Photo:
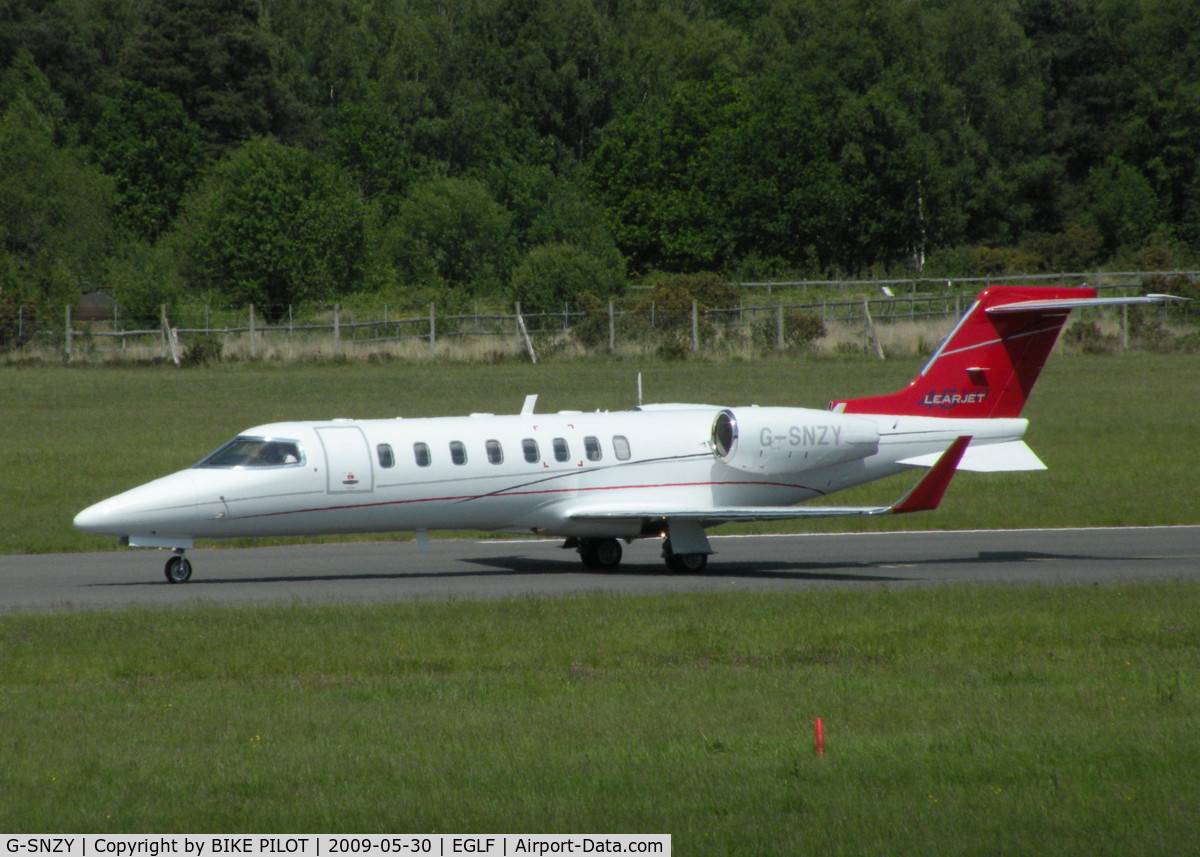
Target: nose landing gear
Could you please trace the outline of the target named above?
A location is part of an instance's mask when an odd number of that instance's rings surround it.
[[[166,563],[164,567],[164,574],[168,583],[172,584],[185,583],[191,578],[192,568],[190,561],[184,557],[184,549],[175,549],[172,556]]]

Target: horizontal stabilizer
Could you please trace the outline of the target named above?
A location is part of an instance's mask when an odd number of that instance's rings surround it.
[[[567,519],[582,521],[591,520],[652,520],[685,519],[699,521],[704,526],[740,521],[784,520],[842,516],[870,516],[932,510],[938,506],[971,440],[968,435],[956,439],[947,450],[940,454],[930,470],[920,482],[898,502],[890,506],[823,506],[803,505],[778,507],[748,506],[701,508],[687,508],[667,505],[634,507],[600,506],[579,508],[566,514]]]
[[[1046,466],[1027,444],[1021,440],[1002,443],[977,446],[973,445],[968,448],[959,463],[957,469],[974,472],[999,472],[1045,470]],[[900,460],[899,464],[932,467],[942,455],[936,453]]]
[[[1055,310],[1069,310],[1077,308],[1158,304],[1171,300],[1188,300],[1185,298],[1162,294],[1149,294],[1144,296],[1124,297],[1101,297],[1019,301],[1019,302],[990,306],[984,311],[989,315]]]

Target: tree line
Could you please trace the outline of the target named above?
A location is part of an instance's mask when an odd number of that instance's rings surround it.
[[[563,302],[616,295],[630,279],[714,271],[731,280],[902,273],[954,276],[1126,265],[1154,269],[1191,263],[1200,250],[1200,0],[562,0],[14,0],[0,8],[0,318],[19,305],[28,314],[100,287],[149,316],[186,296],[226,305],[254,304],[271,318],[290,306],[371,291],[400,307],[487,299],[519,300],[531,311],[561,309]]]

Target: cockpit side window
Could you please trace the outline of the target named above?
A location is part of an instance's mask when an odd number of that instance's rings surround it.
[[[237,437],[220,448],[195,466],[199,468],[213,468],[272,467],[295,466],[303,463],[303,457],[299,443],[295,441],[248,437]]]

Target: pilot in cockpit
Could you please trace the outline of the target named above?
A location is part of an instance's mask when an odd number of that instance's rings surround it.
[[[272,442],[268,442],[263,444],[253,459],[249,462],[250,466],[275,466],[300,463],[295,448],[292,444],[288,444]]]

